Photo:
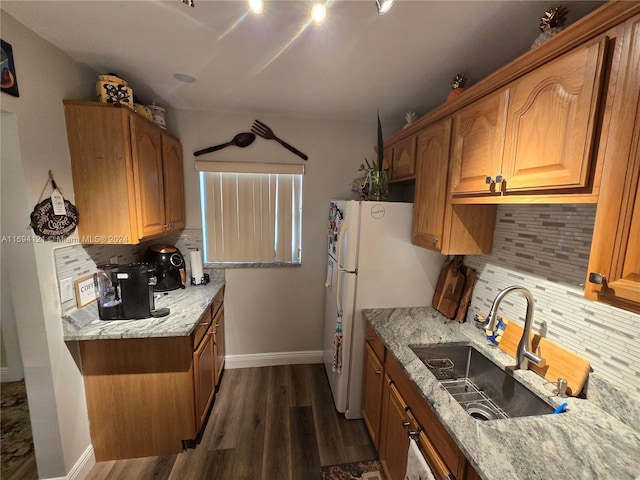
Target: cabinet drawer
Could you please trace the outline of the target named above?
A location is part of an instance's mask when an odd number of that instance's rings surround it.
[[[400,365],[390,354],[385,361],[385,372],[391,379],[420,425],[424,428],[426,436],[444,464],[456,478],[463,478],[467,461],[457,445],[442,425],[412,382],[406,375]]]
[[[384,362],[385,354],[385,347],[384,345],[368,321],[366,323],[365,338],[366,342],[370,345],[378,359],[381,363]]]
[[[212,320],[214,316],[213,309],[214,304],[212,303],[205,311],[200,318],[192,334],[192,342],[193,350],[197,349],[208,329],[211,324]]]
[[[224,300],[224,285],[218,292],[214,298],[211,305],[212,310],[211,315],[212,319],[215,316],[222,305]]]

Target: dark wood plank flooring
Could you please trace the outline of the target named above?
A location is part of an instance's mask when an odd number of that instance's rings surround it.
[[[207,424],[197,446],[175,455],[113,461],[96,463],[86,480],[149,479],[187,480],[194,479],[235,480],[318,480],[320,466],[375,459],[377,455],[362,420],[348,420],[335,409],[323,364],[313,364],[227,370],[224,375]]]

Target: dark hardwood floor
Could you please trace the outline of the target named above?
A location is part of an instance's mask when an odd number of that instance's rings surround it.
[[[197,446],[175,455],[104,462],[96,463],[86,480],[149,479],[188,480],[193,479],[234,480],[316,480],[320,478],[319,466],[375,459],[377,455],[362,420],[347,420],[335,410],[323,364],[313,364],[227,370],[224,375],[207,424]]]

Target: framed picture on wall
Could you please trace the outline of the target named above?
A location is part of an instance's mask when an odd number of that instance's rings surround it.
[[[3,40],[0,40],[1,44],[0,73],[0,79],[1,91],[8,93],[16,97],[19,97],[17,78],[16,76],[15,67],[11,45]]]

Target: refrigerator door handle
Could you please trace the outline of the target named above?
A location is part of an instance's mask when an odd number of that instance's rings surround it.
[[[342,311],[340,295],[340,273],[345,271],[340,268],[342,260],[341,258],[342,242],[343,235],[347,228],[347,222],[345,218],[340,226],[337,237],[336,267],[337,268],[336,281],[336,302],[338,321],[340,321],[342,316]]]

